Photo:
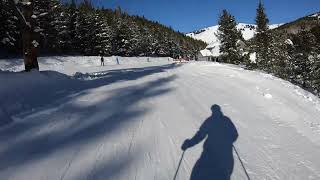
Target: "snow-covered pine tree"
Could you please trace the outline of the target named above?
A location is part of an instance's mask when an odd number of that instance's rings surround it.
[[[313,58],[312,75],[312,85],[315,93],[319,95],[320,97],[320,25],[313,27],[310,31],[314,36],[316,39],[316,44],[313,50],[315,52],[311,53],[313,54]]]
[[[107,23],[107,21],[103,15],[101,10],[97,10],[94,12],[92,32],[93,34],[93,43],[95,43],[91,45],[93,49],[93,54],[100,54],[106,56],[112,55],[111,54],[111,44],[113,31],[112,33],[111,29]]]
[[[40,34],[40,37],[38,37],[41,49],[44,51],[56,50],[56,38],[59,32],[58,31],[57,27],[61,26],[57,20],[59,13],[58,9],[61,8],[59,1],[60,0],[34,0],[34,9],[33,18],[37,18],[37,21],[35,29],[36,33]]]
[[[267,70],[270,64],[268,54],[269,56],[269,48],[271,39],[268,26],[269,20],[267,17],[263,3],[260,0],[256,12],[256,19],[255,19],[257,26],[257,33],[255,39],[255,50],[257,54],[257,63],[258,67],[262,69]]]
[[[289,76],[291,69],[290,70],[291,64],[290,66],[291,57],[289,53],[289,49],[291,45],[291,40],[287,39],[286,38],[285,34],[282,33],[278,31],[274,31],[271,35],[271,39],[269,49],[268,51],[269,55],[268,54],[269,62],[268,67],[265,71],[272,73],[277,76],[285,79],[289,79]]]
[[[127,14],[123,13],[120,7],[118,7],[114,13],[114,16],[112,20],[112,27],[114,30],[114,34],[112,46],[112,50],[113,54],[123,56],[128,56],[129,52],[131,48],[130,46],[131,34],[130,23]]]
[[[318,54],[316,54],[312,57],[313,59],[313,65],[311,69],[311,73],[312,77],[311,76],[312,82],[312,89],[314,90],[314,94],[315,92],[319,97],[320,93],[320,54],[316,53]]]
[[[79,42],[77,39],[77,23],[79,12],[79,11],[76,5],[75,0],[72,0],[71,3],[66,5],[65,10],[65,15],[66,19],[65,20],[67,32],[65,33],[61,33],[61,35],[65,35],[65,43],[66,47],[65,50],[69,53],[73,53],[80,52],[78,45],[77,47],[77,42]]]
[[[65,54],[71,53],[73,49],[71,47],[71,43],[73,40],[70,36],[69,21],[68,6],[59,6],[59,7],[55,9],[55,14],[54,18],[55,20],[51,23],[53,26],[53,31],[49,33],[51,34],[49,36],[51,40],[49,43],[53,45],[50,45],[52,51]],[[55,39],[51,39],[53,35],[55,35]]]
[[[94,43],[94,38],[95,36],[93,27],[95,26],[94,17],[94,10],[91,5],[88,1],[85,1],[79,5],[79,11],[76,22],[76,33],[75,44],[77,44],[80,52],[85,55],[93,55],[93,50],[92,46]]]
[[[169,54],[168,45],[168,34],[166,32],[159,29],[157,34],[158,44],[156,48],[156,55],[161,57],[165,56]]]
[[[127,22],[129,27],[129,31],[128,33],[129,37],[128,42],[129,40],[129,46],[127,50],[127,55],[130,56],[135,56],[139,55],[139,46],[141,42],[142,41],[144,41],[139,37],[141,36],[138,25],[129,17],[128,16]]]
[[[242,57],[238,44],[239,40],[243,39],[242,38],[242,34],[239,30],[238,31],[236,26],[237,24],[234,17],[227,10],[223,10],[222,13],[219,18],[219,23],[218,36],[219,40],[221,43],[220,50],[221,56],[223,61],[228,63],[239,64],[242,62]]]
[[[65,54],[74,53],[86,55],[95,55],[100,54],[101,50],[108,51],[110,45],[112,51],[104,54],[111,55],[135,56],[139,55],[170,56],[186,55],[189,56],[197,50],[202,49],[207,45],[203,42],[199,41],[187,37],[183,34],[176,31],[157,22],[153,22],[138,16],[131,16],[124,12],[119,7],[117,10],[105,9],[100,10],[92,6],[89,0],[85,0],[77,6],[75,0],[71,0],[71,4],[61,4],[59,0],[4,0],[0,2],[0,15],[0,20],[4,26],[0,26],[0,31],[1,41],[6,43],[0,43],[4,48],[9,49],[13,44],[13,39],[20,43],[14,44],[14,49],[23,49],[16,45],[24,43],[24,49],[28,51],[26,58],[26,63],[36,62],[37,50],[40,46],[42,49],[41,53],[61,53]],[[19,27],[9,28],[7,26],[13,27],[11,23],[16,21],[22,28],[21,33]],[[12,29],[18,32],[16,37],[10,34]],[[10,5],[11,13],[5,6],[8,1]],[[7,22],[11,17],[13,20]],[[37,67],[37,62],[36,64],[31,65]],[[24,34],[21,39],[21,34]]]
[[[4,50],[3,54],[9,53],[7,52],[9,51],[15,53],[17,53],[20,48],[21,50],[21,46],[20,37],[21,36],[20,29],[18,22],[18,18],[15,15],[12,9],[9,5],[7,0],[3,0],[1,1],[0,2],[0,25],[1,23],[0,30],[0,50]]]
[[[316,39],[314,35],[309,31],[307,31],[303,26],[301,30],[297,35],[295,35],[293,40],[295,48],[293,60],[294,67],[294,79],[295,83],[296,83],[307,89],[312,88],[312,74],[311,74],[313,63],[314,65],[314,56],[316,56],[315,51],[316,53]]]
[[[149,45],[151,41],[151,35],[149,34],[149,30],[147,26],[145,24],[141,24],[143,25],[140,25],[140,39],[138,43],[139,43],[138,49],[137,50],[137,54],[140,56],[150,56],[150,50]]]
[[[131,48],[130,41],[131,33],[130,28],[127,23],[125,19],[123,18],[119,19],[121,20],[117,27],[116,34],[116,39],[115,39],[117,43],[116,54],[122,56],[128,56],[129,51]]]

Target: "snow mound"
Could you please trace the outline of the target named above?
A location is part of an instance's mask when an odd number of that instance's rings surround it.
[[[268,93],[263,95],[265,96],[264,97],[267,99],[272,99],[272,95]]]
[[[16,115],[25,111],[32,111],[35,107],[40,107],[59,98],[64,96],[67,91],[73,89],[75,84],[75,80],[73,80],[69,77],[63,74],[56,72],[51,71],[47,71],[41,72],[34,71],[32,72],[1,72],[0,81],[2,83],[6,86],[0,86],[0,119],[5,119],[6,123],[12,120],[9,118],[13,115]]]

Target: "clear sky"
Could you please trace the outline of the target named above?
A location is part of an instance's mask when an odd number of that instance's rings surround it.
[[[148,19],[156,21],[171,27],[181,32],[189,32],[217,24],[218,16],[222,9],[226,9],[233,14],[238,22],[249,23],[254,23],[256,8],[259,0],[91,0],[97,6],[102,6],[113,9],[119,6],[124,10],[130,14],[144,16]],[[320,11],[320,0],[263,0],[271,24],[288,22],[309,14]]]

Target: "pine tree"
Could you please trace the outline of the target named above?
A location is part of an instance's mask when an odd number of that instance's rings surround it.
[[[303,27],[302,26],[302,30],[295,36],[294,37],[294,44],[295,48],[293,60],[294,66],[294,82],[300,85],[304,88],[311,88],[312,86],[312,74],[311,76],[312,67],[314,63],[314,56],[316,56],[315,51],[316,53],[316,39],[314,35],[308,31]]]
[[[204,42],[192,39],[187,37],[183,34],[161,24],[157,22],[153,22],[138,16],[130,16],[119,8],[115,10],[107,9],[97,9],[93,7],[90,0],[84,0],[77,6],[75,0],[71,0],[71,4],[61,4],[59,0],[22,0],[18,1],[14,0],[4,0],[0,2],[0,23],[4,25],[0,27],[0,42],[1,50],[8,53],[7,49],[14,49],[22,50],[22,43],[26,52],[24,52],[26,65],[26,69],[38,68],[36,57],[38,53],[38,48],[41,48],[41,53],[61,53],[65,54],[74,53],[86,55],[96,55],[100,54],[111,55],[134,56],[140,55],[157,56],[172,56],[185,55],[189,57],[197,51],[207,46]],[[10,10],[5,6],[10,2]],[[24,27],[20,30],[18,27]],[[25,23],[24,19],[28,20]]]
[[[239,48],[238,41],[242,39],[242,35],[240,31],[239,30],[238,31],[236,26],[237,24],[234,17],[226,10],[223,10],[221,15],[219,19],[219,23],[218,36],[219,40],[221,43],[220,50],[221,56],[224,62],[230,63],[239,64],[242,62],[242,56]]]
[[[34,9],[33,18],[37,19],[35,26],[35,30],[37,34],[37,38],[39,42],[39,48],[41,48],[40,52],[41,51],[45,53],[52,52],[56,52],[58,48],[58,44],[59,40],[58,39],[60,31],[62,31],[63,25],[61,20],[64,20],[59,16],[61,16],[62,10],[62,6],[59,1],[60,0],[34,0]]]
[[[79,14],[79,11],[76,5],[75,0],[72,0],[70,5],[67,5],[66,10],[66,19],[65,19],[67,31],[65,35],[67,36],[65,40],[66,41],[65,43],[67,52],[72,53],[78,52],[80,51],[78,45],[77,47],[77,42],[79,42],[77,39],[77,22]]]
[[[261,1],[260,1],[258,6],[256,16],[257,32],[256,37],[255,50],[257,53],[257,63],[259,68],[266,70],[271,63],[268,56],[269,54],[269,48],[271,39],[268,26],[269,20],[265,12],[264,6]]]
[[[61,7],[57,8],[55,13],[54,22],[52,22],[53,27],[53,31],[51,32],[50,33],[50,37],[52,38],[53,35],[55,35],[55,39],[51,39],[50,46],[52,50],[52,51],[60,53],[67,54],[72,52],[71,43],[72,40],[70,36],[70,30],[68,26],[69,24],[69,15],[67,9],[67,7]]]
[[[272,33],[271,34],[271,38],[270,45],[268,53],[269,63],[270,63],[267,70],[265,71],[272,73],[277,76],[288,80],[291,69],[290,71],[290,62],[291,58],[288,49],[290,44],[286,43],[287,40],[284,34],[280,32],[274,32]]]
[[[313,56],[313,65],[311,69],[311,73],[312,77],[311,76],[312,82],[312,87],[314,91],[314,93],[316,93],[319,97],[320,95],[320,54],[317,54]]]
[[[93,37],[94,38],[93,41],[94,44],[90,44],[93,48],[92,53],[95,54],[100,54],[105,56],[107,55],[111,55],[111,47],[112,35],[113,33],[108,25],[106,20],[101,13],[101,11],[96,11],[94,14],[93,25],[92,29]]]
[[[4,52],[3,53],[7,51],[11,51],[16,52],[15,48],[19,47],[20,42],[19,41],[20,31],[19,33],[18,18],[14,16],[12,8],[11,9],[7,1],[0,1],[0,25],[1,23],[0,30],[0,49],[4,50]]]
[[[92,43],[93,45],[95,35],[93,30],[92,27],[94,27],[94,15],[93,10],[91,6],[88,2],[89,1],[84,1],[79,7],[79,13],[76,20],[76,31],[75,44],[77,44],[80,52],[85,55],[93,55],[92,49]]]

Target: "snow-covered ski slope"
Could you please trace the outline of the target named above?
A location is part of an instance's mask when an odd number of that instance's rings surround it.
[[[236,66],[206,62],[192,62],[184,64],[174,64],[166,58],[148,59],[152,62],[129,58],[121,65],[115,65],[114,58],[107,58],[109,66],[99,67],[99,57],[52,57],[40,59],[40,66],[45,69],[54,69],[65,74],[51,71],[26,73],[0,72],[1,108],[13,115],[14,122],[0,127],[0,179],[9,180],[23,180],[27,179],[38,180],[48,179],[79,180],[95,179],[128,180],[172,180],[177,172],[176,180],[188,180],[193,173],[192,180],[223,179],[242,180],[250,178],[252,180],[291,180],[320,179],[320,106],[318,98],[287,82],[264,73],[244,70]],[[0,61],[0,68],[20,69],[18,61],[9,61]],[[188,143],[189,147],[182,156],[181,144],[186,140],[193,137],[197,132],[197,136]],[[80,70],[76,77],[72,78],[63,74],[71,75]],[[7,107],[15,107],[14,111]]]

